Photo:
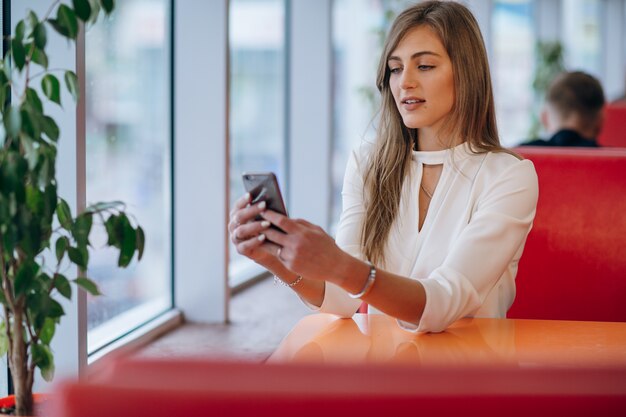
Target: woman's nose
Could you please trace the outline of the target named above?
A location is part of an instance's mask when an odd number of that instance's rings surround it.
[[[401,88],[406,90],[415,88],[417,83],[417,78],[415,77],[415,73],[413,70],[409,69],[405,69],[402,73],[401,84],[400,83]]]

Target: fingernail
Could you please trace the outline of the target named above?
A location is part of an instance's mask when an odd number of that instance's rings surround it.
[[[263,234],[261,234],[258,236],[258,240],[260,241],[264,241],[266,238],[267,237]]]
[[[266,208],[266,201],[262,201],[258,206],[259,208],[263,210],[264,209]]]
[[[244,196],[246,200],[250,200],[251,196],[250,193],[246,193]]]
[[[271,223],[268,221],[262,221],[261,224],[262,227],[265,228],[269,227]]]

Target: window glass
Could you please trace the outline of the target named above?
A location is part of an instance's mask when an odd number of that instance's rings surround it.
[[[244,192],[241,174],[247,171],[272,171],[277,175],[284,198],[286,198],[285,131],[285,24],[285,6],[283,0],[231,0],[230,5],[230,109],[229,113],[230,147],[230,207]],[[230,284],[234,286],[251,277],[258,270],[252,262],[236,253],[235,249],[231,244],[229,270]]]
[[[597,77],[601,77],[601,35],[600,31],[601,9],[601,2],[598,0],[581,0],[577,1],[562,1],[562,17],[563,39],[565,50],[565,57],[566,67],[570,70],[582,70],[591,73]]]
[[[333,138],[332,161],[332,197],[331,228],[334,233],[341,213],[341,191],[348,155],[364,140],[372,141],[375,136],[376,116],[379,104],[379,93],[375,85],[378,62],[387,31],[395,16],[413,2],[406,0],[334,0],[333,5],[332,38],[333,46]]]
[[[170,131],[171,115],[169,2],[164,0],[126,0],[117,3],[114,13],[108,18],[101,19],[86,32],[86,170],[87,204],[99,201],[124,200],[128,212],[132,214],[145,230],[146,244],[143,260],[137,263],[135,258],[127,269],[118,269],[115,251],[103,248],[107,233],[101,228],[94,228],[93,247],[88,275],[99,284],[103,296],[88,299],[88,343],[90,352],[171,307],[171,220]]]
[[[498,121],[498,125],[502,144],[506,146],[513,146],[526,139],[533,122],[533,115],[534,97],[532,85],[534,66],[534,48],[535,42],[533,12],[533,0],[498,0],[493,2],[492,30],[493,60],[491,64]]]

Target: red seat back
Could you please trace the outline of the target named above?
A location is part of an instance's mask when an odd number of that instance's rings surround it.
[[[619,147],[626,148],[626,104],[612,104],[605,107],[605,121],[601,132],[597,139],[599,145],[605,147]]]
[[[461,416],[494,416],[523,417],[536,415],[601,416],[620,416],[626,407],[626,369],[546,369],[509,367],[505,368],[424,368],[408,366],[287,365],[269,365],[238,363],[218,363],[199,360],[149,360],[129,363],[113,368],[110,378],[100,382],[70,383],[57,387],[52,399],[50,417],[125,417],[134,416],[169,417],[173,416],[190,417],[220,416],[237,417],[286,417],[291,416],[308,417],[361,416],[434,415],[442,417]]]
[[[516,279],[517,295],[507,317],[522,318],[602,321],[626,321],[626,150],[543,148],[524,147],[515,150],[535,164],[539,180],[539,198],[536,217],[525,247]]]

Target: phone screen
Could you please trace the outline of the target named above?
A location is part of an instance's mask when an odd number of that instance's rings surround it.
[[[251,195],[251,204],[255,204],[262,201],[266,201],[268,210],[269,209],[287,216],[287,212],[275,174],[271,172],[256,172],[254,173],[244,173],[242,176],[245,188]]]

